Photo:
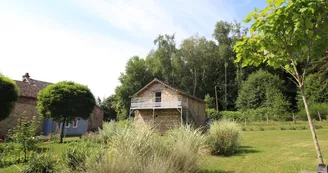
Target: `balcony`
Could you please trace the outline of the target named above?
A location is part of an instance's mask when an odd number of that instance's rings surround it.
[[[159,103],[157,99],[157,102],[148,99],[148,100],[137,98],[133,98],[131,101],[131,105],[130,109],[163,109],[178,108],[182,108],[184,106],[184,102],[178,100],[174,101],[160,102]]]

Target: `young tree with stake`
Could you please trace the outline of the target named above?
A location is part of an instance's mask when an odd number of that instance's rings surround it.
[[[308,1],[310,0],[268,0],[268,5],[262,10],[256,9],[247,16],[245,22],[249,22],[253,21],[250,31],[250,36],[245,38],[241,41],[236,43],[234,49],[237,54],[236,62],[242,62],[244,66],[254,65],[258,67],[261,63],[265,63],[276,68],[282,68],[292,76],[292,79],[299,88],[307,115],[317,154],[318,160],[320,164],[324,163],[316,134],[312,121],[306,97],[304,93],[304,80],[307,73],[308,67],[311,62],[323,56],[327,49],[328,13],[328,2],[324,0]]]

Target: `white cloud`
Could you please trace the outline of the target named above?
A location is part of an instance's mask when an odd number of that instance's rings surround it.
[[[133,1],[125,0],[121,1],[117,0],[112,1],[98,0],[88,1],[90,0],[75,0],[74,2],[79,6],[84,9],[88,12],[97,17],[108,22],[115,27],[130,34],[132,36],[139,38],[148,39],[152,41],[158,34],[171,34],[176,33],[176,36],[181,39],[189,36],[191,34],[188,33],[175,22],[172,16],[165,11],[156,1],[151,0]]]
[[[0,18],[1,25],[0,30],[0,72],[9,77],[20,80],[21,76],[26,72],[29,72],[32,78],[52,82],[56,82],[64,80],[72,80],[89,86],[96,96],[107,96],[113,93],[115,87],[119,84],[118,79],[120,72],[124,71],[126,62],[131,56],[136,55],[145,56],[148,50],[128,43],[112,39],[96,33],[85,33],[69,29],[55,22],[45,18],[19,15],[10,12],[0,11]]]

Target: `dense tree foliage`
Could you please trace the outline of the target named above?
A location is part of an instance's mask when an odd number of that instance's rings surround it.
[[[242,87],[239,91],[238,97],[236,103],[238,108],[243,111],[253,110],[261,108],[261,113],[265,115],[268,118],[280,119],[284,117],[288,109],[288,103],[285,98],[283,94],[283,83],[279,77],[275,75],[269,74],[271,73],[265,71],[259,70],[249,76],[247,80],[242,83]]]
[[[99,105],[101,109],[102,109],[104,113],[104,117],[103,120],[106,121],[116,120],[117,118],[117,114],[114,108],[113,109],[113,104],[115,100],[115,95],[112,95],[106,98],[102,101],[101,101]]]
[[[64,81],[55,84],[49,85],[38,93],[37,107],[39,114],[43,116],[43,117],[52,118],[54,121],[62,123],[61,132],[61,143],[63,139],[64,126],[66,122],[68,123],[76,119],[88,119],[94,108],[95,104],[95,99],[88,87],[83,85],[68,81]]]
[[[19,94],[19,89],[15,82],[8,78],[0,74],[0,121],[3,120],[8,117],[12,110],[16,101],[17,101]]]

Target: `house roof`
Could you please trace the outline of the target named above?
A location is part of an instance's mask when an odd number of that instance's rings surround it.
[[[136,96],[143,91],[147,89],[148,89],[148,87],[154,83],[156,83],[156,82],[161,84],[181,94],[185,96],[199,101],[205,103],[205,101],[199,98],[187,93],[177,89],[171,86],[160,80],[156,78],[150,82],[142,88],[136,93],[133,95]]]
[[[15,80],[16,83],[20,89],[20,96],[33,98],[37,98],[37,95],[39,91],[43,89],[47,86],[51,84],[53,84],[52,83],[41,81],[30,78],[29,74],[27,73],[23,76],[23,80],[21,81]]]

